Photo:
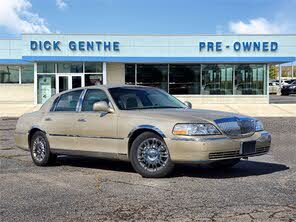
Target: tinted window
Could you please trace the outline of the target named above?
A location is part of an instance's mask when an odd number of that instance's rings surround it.
[[[58,63],[57,65],[57,69],[58,73],[82,73],[83,71],[83,63],[81,62],[66,62],[64,63]]]
[[[22,66],[21,75],[21,82],[24,83],[33,83],[34,81],[34,67],[32,66],[24,66],[23,68]]]
[[[85,73],[102,73],[102,63],[92,62],[85,62]]]
[[[160,88],[166,91],[168,90],[168,65],[166,64],[138,64],[137,67],[137,85],[142,85]]]
[[[53,73],[55,72],[54,63],[44,63],[40,62],[42,63],[37,63],[37,73]]]
[[[0,67],[0,83],[19,83],[19,68],[18,66],[2,65]]]
[[[171,64],[169,67],[169,93],[172,94],[200,94],[200,74],[201,66],[197,64]]]
[[[104,101],[108,103],[109,101],[107,96],[105,92],[101,90],[97,89],[88,89],[84,97],[84,99],[82,105],[81,111],[93,111],[93,104],[100,101]]]
[[[185,108],[186,106],[181,102],[174,97],[163,91],[158,89],[150,88],[143,88],[137,87],[139,88],[125,87],[119,87],[115,88],[108,89],[112,97],[119,109],[126,110],[136,109],[167,108]]]
[[[80,95],[82,91],[83,90],[78,90],[74,91],[61,95],[58,101],[56,106],[55,111],[76,111],[76,107],[79,100]]]

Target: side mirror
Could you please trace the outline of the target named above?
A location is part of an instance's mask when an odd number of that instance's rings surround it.
[[[110,107],[107,102],[103,101],[99,101],[101,102],[97,102],[93,104],[93,111],[97,112],[101,112],[112,113],[114,112],[113,108]]]
[[[184,103],[190,110],[192,108],[192,104],[188,101],[185,101]]]

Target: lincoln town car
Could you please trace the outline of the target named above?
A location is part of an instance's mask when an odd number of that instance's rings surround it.
[[[18,120],[15,133],[15,140],[18,147],[30,151],[33,162],[39,166],[45,166],[54,163],[58,155],[73,155],[97,157],[97,161],[103,158],[108,158],[129,161],[135,170],[144,177],[166,177],[171,173],[176,163],[207,164],[212,167],[217,168],[231,167],[244,158],[266,154],[270,150],[271,135],[265,131],[261,121],[254,118],[233,113],[198,109],[192,109],[190,102],[181,102],[173,96],[159,89],[150,87],[121,85],[101,85],[74,89],[57,94],[50,98],[38,111],[22,115]]]

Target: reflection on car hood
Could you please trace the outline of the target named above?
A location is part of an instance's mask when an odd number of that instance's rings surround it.
[[[235,113],[226,112],[210,110],[198,109],[147,109],[143,110],[138,110],[137,114],[147,118],[151,117],[154,118],[158,118],[172,120],[179,120],[191,122],[201,120],[199,121],[205,122],[209,121],[211,122],[217,119],[236,116],[237,117],[245,117],[245,116]]]

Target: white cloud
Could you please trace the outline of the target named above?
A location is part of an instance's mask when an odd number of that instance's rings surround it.
[[[56,5],[58,8],[62,10],[68,7],[68,4],[64,1],[66,0],[56,0]]]
[[[9,32],[16,33],[51,33],[44,19],[40,17],[37,13],[32,12],[32,5],[29,0],[1,0],[0,5],[0,26],[6,28]]]
[[[229,22],[229,28],[230,32],[237,34],[279,34],[287,32],[286,27],[285,25],[274,22],[269,21],[265,18],[259,17],[260,18],[250,19],[248,23],[242,22],[244,21],[240,21],[232,22],[234,21]]]

